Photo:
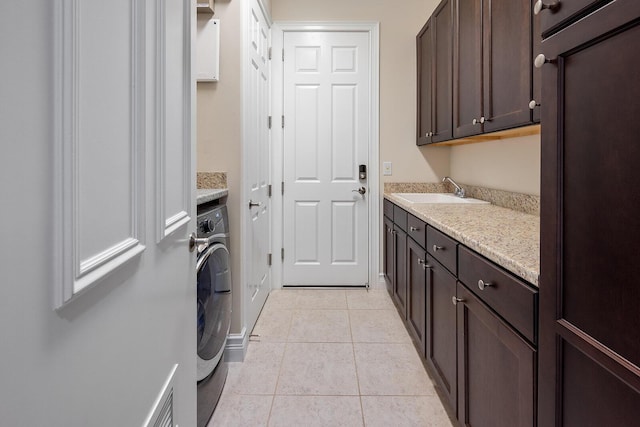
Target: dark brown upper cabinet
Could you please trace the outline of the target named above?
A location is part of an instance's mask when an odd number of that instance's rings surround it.
[[[532,44],[531,17],[532,11],[531,0],[457,0],[454,23],[454,73],[453,102],[454,138],[458,138],[531,124],[532,113],[529,107],[532,96]]]
[[[640,4],[637,0],[622,0],[612,2],[549,37],[542,42],[542,52],[548,62],[542,65],[542,135],[541,226],[539,378],[539,426],[636,426],[640,417],[640,291],[637,275],[637,243],[640,238],[640,191],[637,185],[640,180],[640,147],[638,143],[640,106]],[[586,4],[590,2],[573,1],[566,4]]]
[[[449,140],[453,137],[452,126],[452,50],[453,39],[452,26],[454,0],[443,0],[438,6],[417,37],[417,86],[418,90],[417,113],[417,144],[421,145]]]

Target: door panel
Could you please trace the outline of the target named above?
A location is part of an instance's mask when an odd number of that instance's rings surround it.
[[[483,15],[483,55],[484,103],[483,114],[486,119],[484,131],[489,132],[528,124],[532,116],[528,104],[531,98],[531,11],[530,0],[493,0],[484,2]]]
[[[353,190],[366,186],[366,180],[359,180],[358,165],[368,163],[370,97],[369,90],[369,42],[367,32],[284,32],[284,115],[286,119],[284,129],[284,247],[285,251],[283,281],[285,285],[365,285],[368,280],[368,195]]]
[[[482,26],[481,1],[475,0],[458,0],[457,4],[454,37],[454,72],[453,80],[454,84],[453,91],[454,95],[453,132],[455,138],[478,134],[482,132],[482,125],[474,125],[472,120],[481,118],[483,105],[482,96]]]
[[[426,303],[426,271],[423,265],[426,261],[426,251],[412,239],[410,237],[407,241],[407,255],[406,271],[407,291],[408,295],[407,302],[407,319],[410,327],[409,329],[415,339],[419,344],[421,356],[425,354],[425,323],[426,317],[425,313]]]
[[[453,94],[452,90],[453,76],[452,66],[453,62],[453,20],[454,0],[444,0],[432,14],[434,62],[433,69],[433,133],[432,142],[438,142],[448,140],[453,138],[452,127],[453,123],[452,114],[453,110],[452,105]]]
[[[248,49],[249,55],[246,67],[249,72],[248,107],[246,111],[248,123],[244,128],[247,135],[245,142],[246,184],[248,196],[247,205],[252,204],[249,208],[247,236],[245,242],[251,253],[247,282],[247,330],[251,331],[265,302],[271,287],[271,267],[269,261],[269,254],[271,250],[271,206],[268,187],[271,181],[271,141],[268,120],[270,105],[270,67],[268,57],[268,51],[270,44],[270,28],[257,1],[251,0],[249,6],[248,24],[250,36]]]
[[[417,108],[417,145],[432,143],[430,134],[433,130],[433,125],[432,121],[433,117],[432,106],[433,101],[432,70],[433,53],[432,32],[432,21],[429,19],[416,38],[417,44],[417,91],[418,95]]]
[[[3,198],[0,262],[4,286],[0,290],[2,301],[22,302],[5,304],[0,311],[0,332],[3,342],[1,377],[5,385],[0,392],[2,424],[35,426],[152,425],[166,402],[168,425],[196,426],[196,254],[188,251],[188,236],[195,228],[195,131],[195,81],[192,77],[190,47],[194,38],[195,11],[188,0],[161,1],[35,0],[31,2],[4,2],[0,8],[0,51],[6,60],[0,61],[1,88],[0,138],[3,148],[0,185]],[[161,169],[166,172],[166,183],[157,181]]]

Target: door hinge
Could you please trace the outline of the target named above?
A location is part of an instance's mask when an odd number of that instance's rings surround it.
[[[271,129],[272,125],[272,117],[270,114],[268,117],[268,129]]]
[[[268,254],[267,255],[267,262],[268,266],[271,266],[272,264],[272,254],[270,253]]]
[[[270,183],[268,186],[268,197],[272,197],[272,186]]]
[[[284,191],[285,185],[284,180],[281,184],[281,194],[284,195]]]
[[[270,46],[268,49],[268,59],[271,60],[272,58],[272,49]]]
[[[284,252],[284,248],[281,248],[281,260],[284,261],[285,256]]]
[[[281,126],[284,130],[285,124],[285,117],[286,116],[282,115],[281,120]]]

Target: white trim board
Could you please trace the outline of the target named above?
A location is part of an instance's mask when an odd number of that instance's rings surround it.
[[[336,22],[321,21],[317,22],[293,21],[281,22],[275,21],[272,30],[272,47],[273,55],[271,75],[272,79],[272,115],[274,124],[272,128],[272,172],[273,196],[272,200],[273,242],[272,252],[276,261],[273,265],[273,288],[282,288],[283,271],[281,262],[277,262],[283,243],[283,200],[280,188],[283,177],[283,135],[280,119],[283,114],[283,64],[281,58],[284,34],[286,32],[323,31],[348,31],[369,33],[370,43],[370,59],[371,105],[370,130],[371,140],[369,146],[368,165],[369,201],[369,285],[379,284],[380,264],[379,254],[380,250],[380,213],[382,204],[380,198],[379,151],[379,22],[340,21]]]

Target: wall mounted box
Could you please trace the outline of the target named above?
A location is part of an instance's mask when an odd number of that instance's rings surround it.
[[[198,82],[214,82],[219,81],[219,60],[220,38],[220,19],[211,19],[211,15],[198,14],[196,42],[196,77]]]

